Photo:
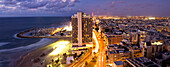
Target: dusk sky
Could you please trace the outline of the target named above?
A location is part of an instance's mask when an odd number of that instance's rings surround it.
[[[0,17],[4,17],[23,16],[70,16],[74,14],[78,11],[82,11],[86,13],[91,14],[91,12],[94,12],[94,15],[102,15],[121,16],[162,16],[167,17],[165,16],[170,16],[170,0],[0,0]]]

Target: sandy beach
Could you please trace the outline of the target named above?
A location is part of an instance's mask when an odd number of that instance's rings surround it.
[[[16,62],[12,64],[12,67],[31,67],[35,66],[35,64],[41,65],[41,61],[44,60],[41,58],[44,58],[50,53],[54,50],[53,49],[54,44],[51,44],[55,42],[52,42],[52,43],[48,43],[48,45],[44,47],[38,49],[30,52],[25,55],[20,57],[17,61],[14,61]],[[64,38],[60,39],[59,38],[56,42],[63,40],[71,40],[68,38],[66,39]],[[33,59],[37,59],[38,58],[41,60],[35,63],[33,60]],[[45,54],[45,56],[41,57],[40,57],[44,52]],[[43,66],[38,66],[41,67]]]
[[[40,54],[41,56],[43,52],[47,52],[48,51],[50,53],[51,52],[53,48],[52,49],[52,45],[47,45],[49,46],[46,46],[42,48],[40,48],[36,50],[32,51],[25,55],[20,57],[16,62],[12,64],[12,67],[31,67],[34,62],[31,61],[31,59],[35,59],[39,57],[40,57]],[[44,53],[47,55],[49,53]]]

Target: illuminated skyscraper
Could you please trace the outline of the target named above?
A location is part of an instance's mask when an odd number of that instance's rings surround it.
[[[72,39],[73,45],[81,46],[86,43],[92,42],[92,19],[89,15],[85,15],[87,14],[80,12],[76,12],[78,13],[73,15],[75,16],[72,16]]]

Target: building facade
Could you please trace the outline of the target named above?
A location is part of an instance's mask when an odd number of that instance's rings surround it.
[[[137,44],[138,42],[138,34],[136,30],[132,30],[132,32],[130,32],[130,39],[132,43],[133,44]]]
[[[121,40],[122,42],[123,38],[122,35],[108,35],[104,37],[104,39],[108,46],[108,44],[119,44]]]
[[[109,63],[113,63],[115,61],[126,61],[126,59],[131,57],[130,53],[132,53],[128,50],[129,49],[121,45],[114,44],[110,44],[108,47],[108,51],[106,52],[108,52],[107,57],[108,55],[108,61]]]
[[[85,15],[87,14],[80,12],[76,12],[78,13],[73,16],[72,17],[72,41],[73,45],[81,46],[85,44],[86,43],[92,42],[92,26],[93,22],[92,24],[92,19],[89,15]]]

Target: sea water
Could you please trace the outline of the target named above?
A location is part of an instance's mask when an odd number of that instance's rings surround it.
[[[8,17],[2,18],[1,16],[0,21],[0,67],[10,67],[10,65],[11,61],[16,59],[17,58],[18,58],[24,54],[25,54],[31,51],[45,46],[56,41],[57,41],[57,39],[41,38],[20,38],[16,37],[16,34],[23,31],[31,29],[37,27],[41,28],[48,27],[61,27],[61,26],[69,24],[70,20],[71,20],[70,17]]]

